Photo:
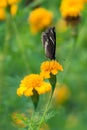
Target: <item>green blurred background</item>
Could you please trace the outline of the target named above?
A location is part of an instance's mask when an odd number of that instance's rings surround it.
[[[30,27],[29,28],[28,18],[29,14],[33,9],[39,5],[39,6],[47,9],[53,12],[53,19],[52,26],[56,26],[57,40],[56,59],[63,65],[64,71],[58,74],[57,78],[59,83],[61,84],[65,84],[67,87],[70,95],[68,99],[62,103],[58,103],[54,104],[53,108],[55,108],[58,113],[52,118],[47,122],[49,126],[50,130],[87,130],[87,5],[85,5],[85,7],[82,13],[82,15],[80,23],[78,26],[78,35],[76,39],[73,38],[72,33],[72,28],[68,27],[64,27],[66,26],[61,22],[61,15],[59,9],[61,0],[54,0],[50,2],[50,0],[41,0],[29,1],[29,4],[25,5],[27,0],[22,0],[19,5],[19,7],[18,12],[14,18],[9,21],[10,23],[8,27],[8,20],[0,22],[0,130],[17,130],[18,128],[13,125],[12,116],[13,112],[20,112],[24,113],[25,111],[29,109],[33,109],[32,103],[31,100],[25,97],[21,97],[21,98],[17,96],[16,91],[19,85],[21,79],[26,75],[32,73],[39,73],[40,69],[40,64],[47,59],[44,54],[44,50],[42,46],[41,39],[41,33],[43,32],[39,32],[35,35],[31,34]],[[47,100],[43,94],[43,96],[46,103],[46,99]]]

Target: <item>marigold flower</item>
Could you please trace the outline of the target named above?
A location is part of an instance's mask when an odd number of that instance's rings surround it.
[[[87,0],[83,0],[83,2],[87,2]]]
[[[7,0],[7,3],[10,5],[18,3],[20,0]]]
[[[38,32],[39,31],[40,31],[50,25],[52,21],[53,16],[52,12],[49,11],[43,8],[37,8],[31,12],[29,16],[28,21],[29,21],[32,33],[34,33],[34,34]]]
[[[0,3],[0,20],[5,20],[6,16],[6,10],[5,10],[9,5],[10,9],[10,12],[13,17],[16,13],[18,8],[17,3],[21,0],[1,0]]]
[[[32,96],[33,94],[33,90],[35,90],[39,93],[37,94],[43,94],[51,90],[51,85],[48,83],[44,82],[42,77],[40,75],[36,74],[33,74],[29,75],[25,77],[24,78],[21,82],[21,83],[18,89],[17,90],[17,95],[20,96],[24,95],[27,96]]]
[[[84,4],[83,0],[62,0],[61,6],[60,9],[62,16],[65,18],[70,16],[71,17],[75,17],[79,16],[81,11],[83,10]]]
[[[2,7],[6,7],[7,5],[7,1],[5,0],[0,0],[0,9]]]
[[[56,104],[61,104],[68,100],[70,96],[70,92],[67,86],[66,85],[57,83],[56,87],[54,91],[54,95],[53,96]]]
[[[50,74],[56,75],[59,71],[63,71],[63,69],[61,65],[55,60],[50,60],[52,61],[47,61],[42,63],[41,66],[41,76],[44,78],[50,78]]]
[[[14,16],[17,12],[18,6],[16,4],[12,4],[14,5],[11,5],[10,10],[11,15]]]
[[[6,17],[5,10],[4,8],[0,8],[0,20],[5,20]]]

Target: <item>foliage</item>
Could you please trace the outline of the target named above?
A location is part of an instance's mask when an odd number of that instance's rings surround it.
[[[83,130],[87,130],[87,101],[86,103],[87,96],[87,74],[86,70],[87,66],[87,28],[86,30],[87,22],[87,4],[85,3],[84,9],[82,13],[80,22],[77,26],[77,35],[75,38],[73,35],[73,31],[76,31],[72,28],[62,23],[61,22],[60,6],[61,0],[48,1],[44,0],[21,0],[18,6],[18,10],[17,14],[13,17],[7,12],[7,16],[6,20],[0,22],[0,104],[1,102],[0,113],[1,120],[0,123],[0,130],[23,130],[28,128],[19,128],[13,123],[12,116],[14,112],[23,113],[28,117],[28,124],[32,122],[29,121],[32,120],[34,125],[34,130],[37,130],[38,121],[39,123],[42,119],[41,128],[44,121],[48,124],[50,130],[78,130],[76,129]],[[30,26],[28,22],[28,18],[31,11],[38,6],[45,8],[53,12],[53,20],[51,26],[56,26],[56,36],[57,34],[56,43],[57,41],[56,50],[56,59],[62,64],[64,71],[60,73],[56,76],[57,80],[60,84],[65,84],[69,88],[70,94],[69,99],[62,104],[57,104],[52,100],[51,105],[48,104],[49,110],[47,108],[46,114],[44,119],[41,118],[47,105],[47,101],[49,100],[49,93],[41,95],[39,101],[38,106],[35,113],[33,115],[32,113],[34,110],[31,98],[22,96],[23,97],[18,97],[16,93],[18,86],[19,88],[20,80],[26,75],[33,73],[40,73],[40,67],[41,63],[47,59],[44,54],[44,50],[42,46],[41,39],[41,34],[43,30],[40,31],[35,35],[31,33]],[[66,29],[64,31],[65,25]],[[17,117],[21,118],[20,116]]]

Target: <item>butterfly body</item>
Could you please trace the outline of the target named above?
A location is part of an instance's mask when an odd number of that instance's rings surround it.
[[[49,28],[44,32],[42,34],[42,42],[45,49],[45,52],[46,56],[52,60],[53,59],[55,59],[56,43],[56,38],[55,27],[51,27]]]

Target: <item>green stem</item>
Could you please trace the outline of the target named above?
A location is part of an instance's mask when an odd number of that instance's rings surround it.
[[[33,111],[31,119],[31,129],[29,127],[28,130],[35,130],[33,128],[33,120],[35,112],[36,111]]]
[[[35,112],[34,110],[31,116],[31,120],[30,118],[29,125],[27,126],[27,130],[34,130],[33,125],[33,121]]]
[[[47,105],[46,106],[45,110],[39,124],[38,130],[40,130],[42,124],[48,111],[49,109],[52,97],[52,92],[51,92],[49,100]]]
[[[22,58],[25,63],[27,71],[29,71],[29,66],[28,61],[26,57],[25,51],[22,40],[18,31],[15,21],[14,22],[12,18],[12,26],[16,35],[16,39],[18,43],[18,45],[22,55]]]

